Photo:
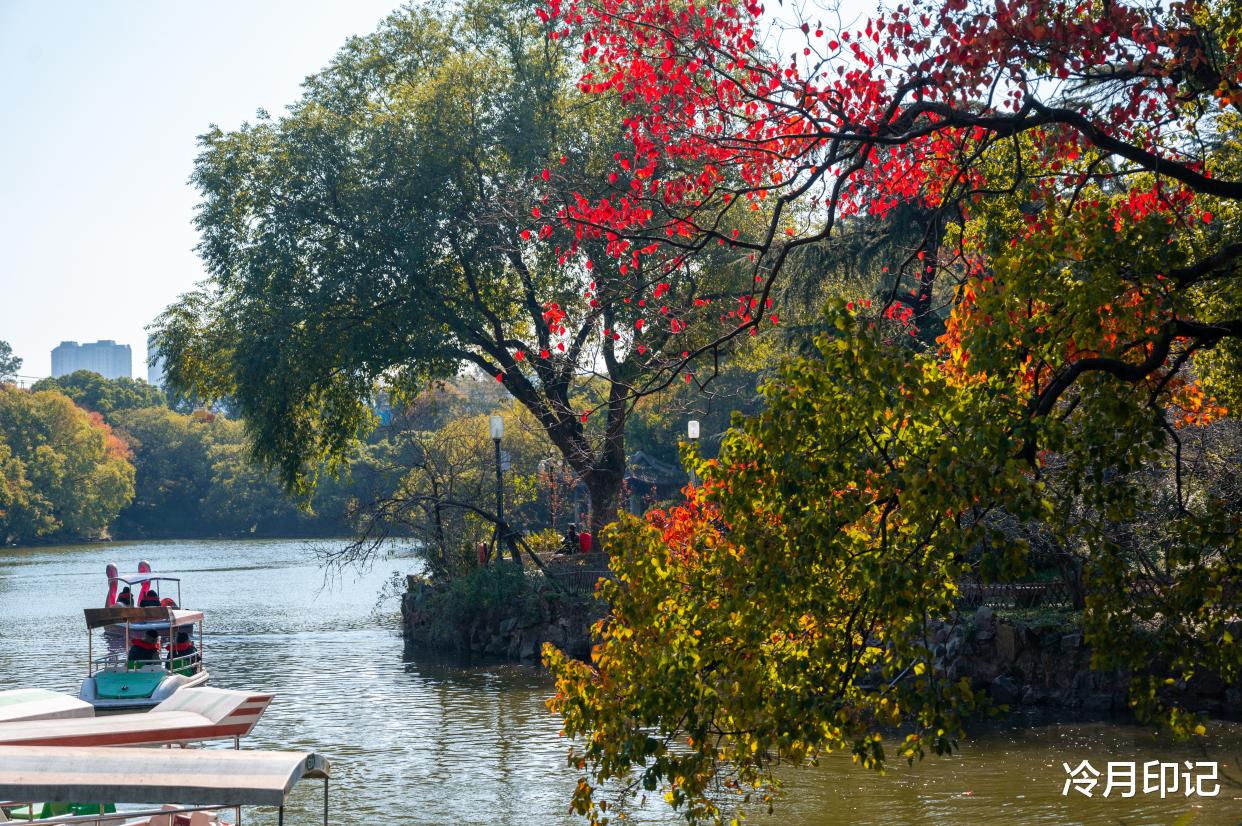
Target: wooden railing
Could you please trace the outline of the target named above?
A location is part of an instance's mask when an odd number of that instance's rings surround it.
[[[992,583],[964,582],[958,584],[959,594],[957,601],[960,607],[975,608],[982,606],[1020,608],[1053,607],[1068,608],[1073,607],[1073,594],[1068,585],[1060,581],[1026,583]]]
[[[546,574],[566,590],[576,594],[592,594],[598,581],[603,578],[614,579],[615,575],[609,569],[588,569],[575,566],[549,566]]]

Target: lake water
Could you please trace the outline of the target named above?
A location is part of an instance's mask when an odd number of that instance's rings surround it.
[[[582,822],[567,814],[566,805],[577,775],[565,767],[566,740],[558,736],[559,723],[542,705],[551,687],[546,675],[534,667],[506,664],[466,665],[450,660],[405,654],[394,597],[376,606],[389,576],[418,569],[412,559],[392,558],[360,576],[348,574],[327,586],[307,542],[258,540],[130,543],[0,550],[0,689],[35,685],[76,694],[88,666],[82,608],[103,605],[108,561],[129,572],[144,558],[158,571],[183,574],[183,602],[207,613],[205,659],[215,686],[274,692],[277,697],[243,747],[317,750],[332,760],[331,806],[334,824],[568,824]],[[1098,722],[980,733],[954,758],[930,758],[912,769],[902,765],[881,778],[853,767],[847,757],[829,757],[820,768],[786,772],[786,794],[773,816],[756,809],[747,815],[752,824],[828,826],[832,824],[1182,824],[1237,826],[1242,823],[1242,727],[1213,725],[1206,747],[1170,744],[1137,727]],[[1063,761],[1076,764],[1085,758],[1102,771],[1108,761],[1213,760],[1221,763],[1222,790],[1217,798],[1101,797],[1062,796]],[[316,823],[321,803],[319,782],[307,782],[296,790],[285,823]],[[660,802],[632,811],[629,821],[663,825],[681,821]],[[275,824],[271,810],[245,816],[245,824]]]

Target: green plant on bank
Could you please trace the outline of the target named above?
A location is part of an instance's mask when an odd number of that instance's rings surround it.
[[[1023,625],[1036,629],[1051,629],[1063,634],[1081,632],[1083,625],[1083,612],[1079,610],[1051,607],[1039,607],[1035,608],[1000,608],[995,610],[995,615],[1016,625]]]
[[[531,551],[543,557],[555,554],[563,548],[565,541],[564,534],[556,530],[548,528],[527,535],[524,540]]]
[[[584,607],[593,604],[593,597],[568,595],[552,586],[542,574],[503,561],[474,569],[448,580],[415,577],[411,590],[419,593],[419,607],[428,624],[425,632],[429,638],[452,644],[458,641],[462,632],[476,623],[487,624],[511,619],[521,626],[540,620],[544,605]]]

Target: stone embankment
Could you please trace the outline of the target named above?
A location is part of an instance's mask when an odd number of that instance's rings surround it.
[[[602,614],[602,607],[588,594],[568,594],[548,584],[541,587],[510,605],[478,611],[468,611],[458,618],[445,615],[443,594],[424,582],[412,581],[402,600],[402,618],[407,645],[435,651],[538,662],[544,642],[549,642],[577,659],[589,660],[591,649],[591,626]]]
[[[950,679],[969,678],[974,689],[987,691],[994,701],[1014,708],[1042,706],[1096,713],[1128,712],[1126,674],[1091,670],[1091,653],[1080,632],[1063,624],[1013,621],[996,615],[991,608],[983,607],[956,624],[942,623],[933,628],[932,642],[938,662]],[[1187,707],[1214,715],[1242,715],[1242,686],[1229,685],[1209,674],[1200,674],[1189,685],[1176,687]]]
[[[1066,620],[1023,621],[995,614],[992,608],[982,607],[973,613],[932,626],[931,641],[938,667],[952,680],[967,678],[976,691],[986,692],[996,703],[1018,708],[1080,711],[1088,714],[1128,713],[1126,674],[1091,670],[1091,652],[1080,631]],[[467,612],[460,621],[445,620],[442,596],[427,584],[413,579],[401,605],[406,638],[409,645],[433,650],[537,662],[544,642],[551,642],[575,658],[588,659],[592,650],[591,627],[604,608],[589,594],[568,594],[546,582],[524,600],[491,610]],[[1227,684],[1209,674],[1199,674],[1188,686],[1178,686],[1179,699],[1186,707],[1213,715],[1242,716],[1242,686]]]

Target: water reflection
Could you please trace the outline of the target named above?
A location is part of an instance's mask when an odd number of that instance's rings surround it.
[[[312,749],[329,756],[335,767],[330,793],[334,824],[567,824],[579,822],[565,810],[577,776],[564,765],[568,743],[558,735],[559,723],[542,705],[550,689],[546,675],[532,667],[412,656],[404,652],[394,605],[378,615],[373,607],[391,571],[410,568],[410,559],[396,560],[327,587],[305,543],[294,541],[136,543],[0,551],[0,688],[35,685],[76,693],[86,669],[86,641],[81,609],[104,603],[104,567],[110,560],[129,570],[147,558],[157,571],[183,573],[183,602],[206,612],[205,658],[214,685],[276,692],[276,699],[245,745],[252,748]],[[750,822],[762,824],[1089,824],[1167,824],[1187,815],[1187,824],[1242,824],[1242,790],[1228,788],[1218,800],[1192,801],[1139,797],[1131,801],[1061,798],[1062,762],[1089,759],[1100,768],[1109,760],[1196,759],[1186,747],[1166,744],[1136,728],[1083,724],[995,734],[972,741],[962,755],[895,769],[883,779],[858,770],[844,757],[829,757],[819,769],[785,773],[788,798],[773,817],[754,810]],[[320,784],[309,782],[295,791],[286,823],[315,823],[322,806]],[[1211,759],[1227,760],[1235,773],[1242,739],[1233,727],[1216,737]],[[672,824],[680,821],[657,801],[632,814],[631,823]],[[275,824],[274,814],[263,811],[246,824]]]

